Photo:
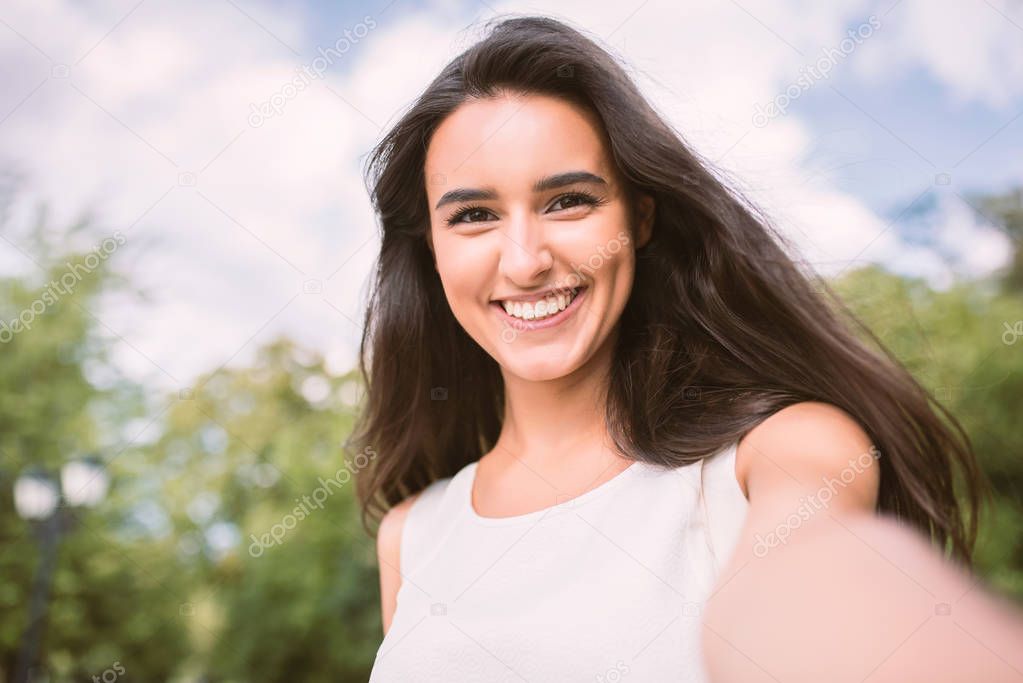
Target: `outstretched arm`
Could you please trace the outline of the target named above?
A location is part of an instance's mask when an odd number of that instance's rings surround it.
[[[971,575],[943,559],[919,534],[890,518],[874,515],[879,470],[863,453],[874,453],[866,436],[849,416],[827,404],[804,403],[781,410],[748,434],[741,444],[736,469],[750,502],[745,528],[704,612],[703,647],[708,672],[715,683],[738,681],[786,683],[854,681],[860,683],[974,681],[1023,683],[1023,612],[985,591]]]

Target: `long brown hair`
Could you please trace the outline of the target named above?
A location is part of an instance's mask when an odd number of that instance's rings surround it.
[[[695,463],[741,438],[766,417],[791,404],[808,400],[832,403],[856,418],[880,452],[881,481],[878,506],[921,530],[966,564],[970,564],[984,482],[965,431],[823,282],[801,270],[781,247],[787,244],[757,209],[715,176],[710,163],[698,156],[645,100],[618,61],[581,32],[552,18],[506,17],[491,25],[487,36],[451,61],[372,151],[366,166],[367,183],[382,226],[382,242],[365,318],[359,365],[366,382],[365,408],[348,443],[358,452],[371,445],[379,455],[360,473],[357,486],[364,524],[437,479],[450,476],[492,448],[500,434],[504,385],[497,363],[462,329],[448,306],[426,239],[430,229],[424,165],[428,142],[439,124],[464,101],[507,91],[557,96],[597,114],[603,125],[610,156],[626,185],[631,205],[640,193],[654,197],[656,209],[652,238],[637,251],[635,283],[621,320],[606,399],[606,423],[617,448],[636,460],[673,466]],[[859,328],[870,345],[853,334]]]

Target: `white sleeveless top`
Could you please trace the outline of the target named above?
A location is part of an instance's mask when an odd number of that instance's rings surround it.
[[[534,512],[503,518],[480,517],[472,507],[470,494],[478,462],[468,464],[453,476],[431,483],[412,504],[402,530],[400,557],[402,580],[392,623],[377,652],[370,683],[419,681],[444,683],[524,681],[531,682],[708,681],[700,652],[700,617],[715,580],[734,550],[749,505],[734,474],[736,443],[705,460],[679,468],[666,468],[637,461],[608,481],[568,501]]]

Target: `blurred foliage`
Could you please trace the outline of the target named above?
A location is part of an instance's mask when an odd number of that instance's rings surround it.
[[[214,635],[200,660],[215,680],[278,681],[291,679],[299,671],[303,680],[363,680],[374,658],[380,632],[375,549],[360,524],[353,493],[355,474],[371,456],[343,453],[342,444],[350,429],[359,385],[350,377],[330,377],[319,358],[282,339],[262,348],[254,368],[219,372],[200,378],[193,396],[172,402],[160,439],[140,452],[141,472],[160,473],[156,495],[177,533],[186,541],[184,549],[202,576],[205,622],[201,627]]]
[[[0,321],[7,323],[27,311],[25,329],[4,336],[0,349],[0,596],[0,671],[6,679],[12,675],[27,616],[32,578],[39,562],[35,531],[14,513],[13,480],[30,467],[54,473],[70,457],[99,452],[111,460],[108,465],[115,482],[125,475],[115,457],[120,430],[145,413],[140,391],[124,380],[110,362],[98,322],[90,311],[101,293],[125,286],[104,260],[56,297],[52,283],[68,272],[68,264],[84,265],[89,250],[59,250],[48,235],[43,214],[29,236],[35,254],[60,254],[49,261],[35,261],[37,277],[0,279]],[[172,544],[163,538],[124,535],[122,521],[130,510],[116,491],[99,510],[67,510],[72,531],[60,544],[43,647],[52,680],[85,680],[108,669],[118,660],[132,662],[125,680],[160,680],[189,652],[186,629],[174,619],[179,609],[175,596],[189,591],[189,576],[177,562]],[[60,236],[64,245],[72,242],[85,226],[78,224]]]
[[[31,466],[54,470],[76,454],[97,453],[105,463],[112,484],[105,502],[94,510],[68,510],[74,524],[61,542],[42,650],[49,681],[88,680],[119,664],[128,681],[365,681],[381,638],[378,580],[373,542],[361,528],[351,478],[372,454],[347,453],[342,446],[351,429],[361,390],[356,376],[329,373],[321,357],[282,338],[263,345],[251,367],[216,369],[195,380],[195,386],[156,396],[121,376],[108,357],[112,332],[92,314],[105,293],[130,287],[105,263],[0,348],[0,678],[9,681],[27,617],[27,605],[39,554],[33,528],[15,514],[12,498],[14,478]],[[1023,338],[1008,334],[1023,317],[1018,257],[1006,271],[988,280],[961,282],[945,292],[877,268],[860,269],[831,284],[849,306],[965,426],[996,492],[996,503],[984,518],[978,557],[979,571],[998,591],[1023,599],[1023,436],[1017,423],[1023,390]],[[41,297],[44,287],[85,256],[85,250],[67,248],[84,225],[75,225],[55,241],[41,226],[25,239],[25,254],[58,254],[29,276],[0,279],[0,320],[9,321]],[[977,209],[999,218],[1010,236],[1018,205],[1010,199],[977,199]]]

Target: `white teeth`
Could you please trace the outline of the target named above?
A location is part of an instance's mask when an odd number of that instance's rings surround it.
[[[560,293],[532,302],[511,302],[507,301],[501,302],[504,309],[511,316],[526,320],[543,319],[564,310],[570,303],[577,293],[573,291],[570,295]]]

